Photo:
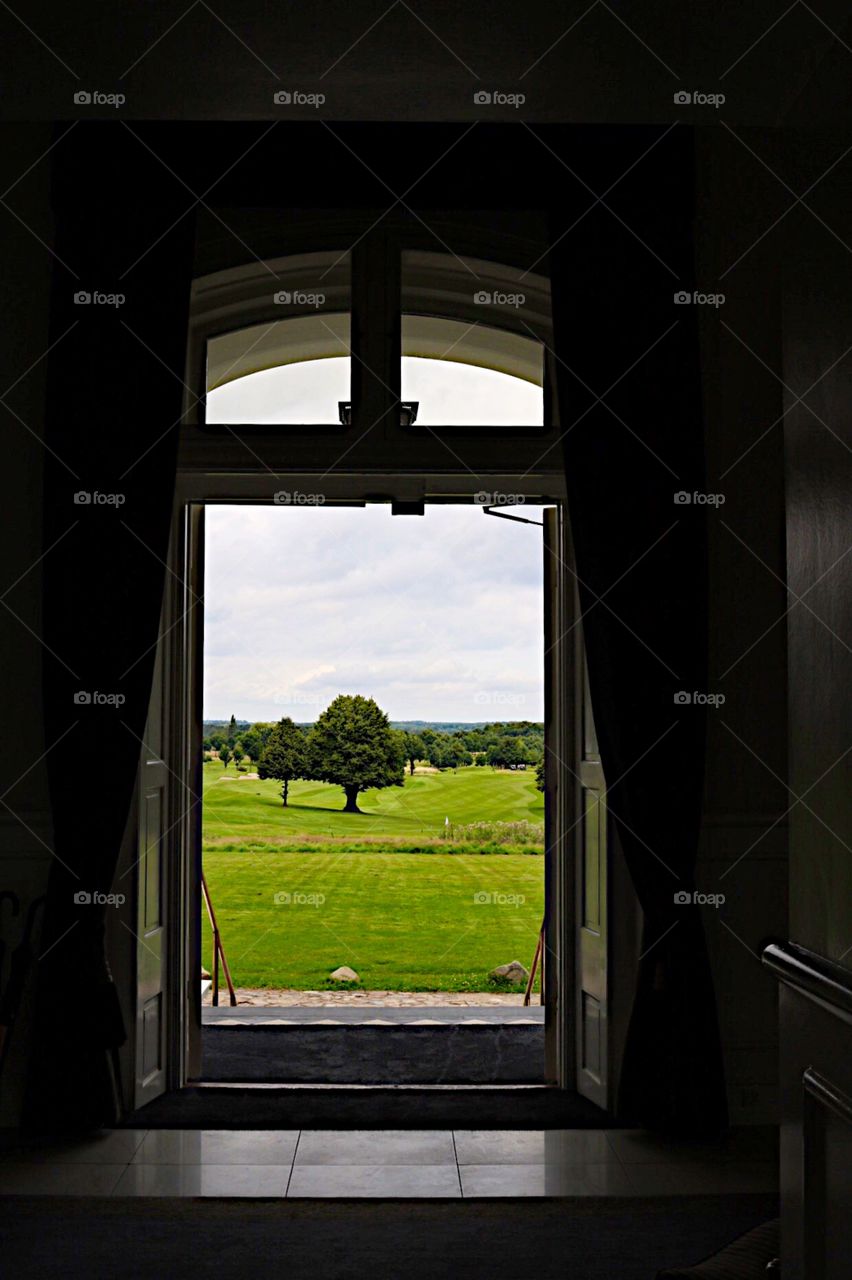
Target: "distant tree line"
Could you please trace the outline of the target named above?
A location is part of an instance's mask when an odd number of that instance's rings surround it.
[[[543,758],[544,744],[543,726],[534,722],[522,721],[505,723],[499,722],[475,728],[457,729],[447,733],[426,728],[416,735],[422,745],[417,757],[426,761],[433,767],[441,769],[473,764],[501,768],[512,768],[534,766]]]
[[[513,769],[535,767],[537,786],[543,791],[544,726],[530,721],[499,723],[444,731],[427,726],[417,733],[394,728],[374,700],[357,695],[339,695],[311,726],[300,726],[287,716],[276,722],[238,723],[233,715],[228,725],[211,729],[202,742],[205,753],[215,751],[225,767],[232,761],[240,769],[245,758],[256,768],[261,778],[280,781],[283,805],[287,806],[290,783],[298,779],[322,781],[343,787],[348,812],[358,812],[357,797],[364,790],[403,784],[406,767],[412,775],[418,761],[440,770],[474,765]]]

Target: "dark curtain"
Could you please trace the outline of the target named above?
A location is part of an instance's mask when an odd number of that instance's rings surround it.
[[[558,394],[570,515],[592,700],[611,815],[645,917],[635,999],[620,1076],[619,1111],[623,1119],[674,1132],[713,1132],[727,1123],[723,1067],[714,992],[699,907],[675,896],[693,893],[702,801],[706,717],[701,704],[677,700],[678,693],[707,692],[707,629],[706,506],[676,500],[675,494],[705,492],[704,456],[693,257],[693,172],[691,132],[681,127],[661,138],[663,129],[606,131],[573,152],[572,168],[598,193],[613,190],[569,231],[576,213],[553,216],[551,258]],[[690,303],[674,301],[680,290],[689,291]]]
[[[151,687],[173,503],[193,250],[192,198],[131,133],[118,124],[78,124],[51,152],[56,261],[52,291],[46,434],[43,627],[45,740],[54,835],[40,963],[27,1115],[30,1127],[79,1128],[113,1122],[118,1112],[115,1054],[126,1035],[105,952],[105,920],[123,833],[132,801]]]

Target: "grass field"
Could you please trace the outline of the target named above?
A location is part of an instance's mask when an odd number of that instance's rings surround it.
[[[310,782],[292,783],[290,805],[282,807],[278,783],[250,780],[213,762],[204,766],[204,867],[236,986],[322,989],[333,969],[345,963],[358,972],[363,988],[401,990],[471,991],[496,989],[486,975],[496,965],[517,959],[529,967],[542,917],[544,861],[536,849],[507,846],[486,854],[439,841],[447,816],[452,824],[543,821],[543,798],[535,788],[534,773],[507,773],[478,768],[408,777],[404,787],[365,793],[359,800],[363,814],[344,814],[341,789]],[[211,939],[205,916],[203,962],[210,967]]]
[[[518,855],[482,858],[468,855],[436,854],[427,858],[395,853],[335,853],[218,853],[205,856],[206,872],[235,985],[321,990],[333,968],[345,964],[356,970],[365,989],[458,991],[497,989],[487,978],[490,968],[517,958],[529,968],[543,911],[543,858]],[[209,967],[210,935],[205,928],[203,961]]]
[[[282,806],[278,782],[253,780],[214,761],[204,765],[203,800],[205,848],[241,840],[279,840],[302,834],[340,836],[353,840],[380,836],[407,838],[440,835],[448,816],[451,824],[465,824],[480,821],[543,822],[543,795],[536,790],[533,769],[517,773],[472,767],[441,773],[419,773],[407,778],[404,786],[364,792],[358,799],[362,814],[343,814],[344,797],[341,789],[327,784],[297,781],[291,784],[288,807]]]

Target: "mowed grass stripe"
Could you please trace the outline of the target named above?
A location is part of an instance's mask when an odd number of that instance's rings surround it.
[[[426,858],[394,853],[290,853],[260,854],[207,851],[204,857],[205,870],[235,984],[239,986],[320,989],[334,968],[345,963],[357,971],[363,987],[370,989],[472,991],[494,989],[487,972],[497,965],[517,958],[529,968],[543,912],[543,858],[514,854],[501,857],[437,854]],[[204,919],[203,956],[208,968],[211,951],[210,927]]]
[[[407,776],[404,786],[364,792],[359,798],[360,814],[343,814],[343,790],[328,784],[296,781],[290,785],[290,802],[286,808],[281,804],[279,783],[252,779],[214,762],[204,766],[204,836],[211,839],[244,834],[248,829],[255,840],[293,834],[323,834],[357,839],[372,835],[398,836],[440,834],[447,816],[454,825],[483,821],[543,821],[544,807],[542,794],[536,790],[533,770],[515,773],[472,767],[452,772]]]
[[[244,987],[322,989],[334,967],[347,963],[359,973],[362,987],[374,989],[454,991],[494,989],[487,976],[494,966],[516,958],[529,967],[543,913],[543,858],[510,851],[499,856],[439,851],[424,857],[403,853],[362,851],[318,844],[308,851],[277,850],[274,844],[304,835],[357,841],[435,839],[443,830],[446,816],[456,825],[478,822],[542,822],[544,805],[532,772],[510,773],[478,768],[408,777],[404,787],[364,793],[359,799],[363,814],[344,814],[341,789],[302,781],[291,784],[291,805],[282,807],[277,783],[252,780],[214,762],[204,766],[204,866],[235,982]],[[204,962],[209,967],[212,941],[204,918]],[[270,842],[264,851],[251,851],[253,842]],[[275,894],[289,895],[291,901],[275,903]],[[234,852],[215,846],[243,845]]]

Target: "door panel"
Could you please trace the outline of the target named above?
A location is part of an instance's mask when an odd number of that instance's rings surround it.
[[[548,1026],[548,1079],[564,1088],[574,1089],[604,1109],[608,1103],[609,1058],[608,925],[607,863],[609,842],[604,780],[590,699],[568,520],[560,509],[544,511],[546,819],[546,991]]]
[[[543,960],[545,1011],[545,1074],[547,1082],[569,1090],[575,1087],[574,936],[575,885],[572,827],[574,820],[575,789],[573,777],[562,762],[572,761],[575,752],[573,740],[573,588],[565,579],[564,566],[568,560],[566,523],[560,509],[553,507],[543,511],[545,784],[545,944]]]
[[[576,727],[579,759],[577,772],[579,821],[576,832],[578,917],[577,924],[577,1090],[584,1096],[605,1109],[608,1101],[608,1010],[607,877],[608,831],[604,780],[591,706],[583,641],[577,627],[576,666],[579,687],[576,704],[580,722]]]
[[[166,997],[168,973],[166,924],[167,920],[167,898],[165,866],[168,802],[168,770],[161,757],[165,740],[163,685],[164,649],[160,643],[155,667],[153,688],[140,763],[137,886],[137,998],[135,1105],[141,1106],[161,1094],[166,1088]]]

